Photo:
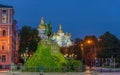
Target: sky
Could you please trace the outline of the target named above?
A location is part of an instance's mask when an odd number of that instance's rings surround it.
[[[120,38],[120,30],[119,32],[120,26],[120,0],[0,0],[0,4],[6,5],[10,5],[14,7],[15,12],[14,17],[18,22],[18,27],[20,28],[25,25],[32,26],[30,27],[38,28],[38,26],[40,22],[42,15],[44,18],[46,24],[49,20],[51,22],[53,30],[53,32],[57,32],[60,24],[62,24],[63,31],[66,32],[70,32],[72,35],[72,39],[77,38],[83,38],[87,35],[94,35],[98,37],[102,35],[107,31],[108,31],[113,34],[118,38]]]

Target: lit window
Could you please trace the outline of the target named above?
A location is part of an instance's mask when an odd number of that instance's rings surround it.
[[[6,15],[5,15],[3,16],[2,17],[2,23],[6,23],[7,22],[6,17]]]

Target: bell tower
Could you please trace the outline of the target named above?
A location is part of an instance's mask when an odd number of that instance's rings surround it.
[[[15,54],[17,50],[18,52],[18,46],[17,48],[18,44],[18,37],[16,27],[16,22],[13,20],[14,10],[12,6],[0,5],[0,68],[6,67],[6,65],[10,65],[11,63],[15,62]]]

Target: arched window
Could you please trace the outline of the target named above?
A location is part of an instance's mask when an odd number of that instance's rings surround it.
[[[7,31],[3,30],[2,35],[5,36],[6,36],[6,32]]]

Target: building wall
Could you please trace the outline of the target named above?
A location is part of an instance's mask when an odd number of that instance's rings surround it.
[[[18,59],[18,35],[16,27],[16,23],[14,23],[13,17],[14,13],[14,9],[12,8],[8,8],[10,7],[6,8],[8,7],[0,7],[0,65],[9,65],[14,62],[15,63],[17,63]]]

